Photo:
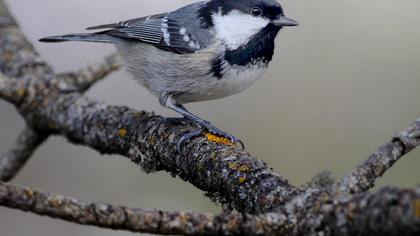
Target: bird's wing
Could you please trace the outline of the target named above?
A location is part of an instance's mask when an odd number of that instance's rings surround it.
[[[201,49],[201,45],[195,36],[190,32],[188,32],[187,27],[180,25],[174,19],[169,18],[168,14],[160,14],[151,16],[133,19],[113,24],[111,24],[89,27],[88,30],[109,29],[109,30],[102,32],[110,35],[154,45],[164,50],[172,51],[178,53],[191,53]]]

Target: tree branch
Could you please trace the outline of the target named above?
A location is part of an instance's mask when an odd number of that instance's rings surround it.
[[[30,123],[34,127],[41,130],[46,130],[63,135],[75,143],[92,147],[101,153],[118,154],[128,157],[143,168],[147,172],[165,170],[191,183],[200,189],[207,192],[211,198],[241,212],[258,213],[270,212],[280,207],[294,196],[299,193],[298,189],[288,184],[287,180],[275,173],[263,162],[237,147],[209,142],[205,136],[193,140],[186,147],[181,155],[176,148],[177,141],[182,134],[195,129],[192,125],[187,123],[176,125],[164,122],[164,118],[155,116],[146,112],[139,112],[126,107],[110,106],[89,99],[79,94],[62,94],[60,95],[47,97],[41,100],[42,104],[33,103],[21,106],[20,112]]]
[[[41,192],[27,188],[21,188],[14,185],[2,183],[0,181],[0,205],[54,218],[61,219],[79,224],[96,226],[104,228],[119,229],[142,233],[150,233],[172,235],[242,235],[246,232],[261,232],[257,235],[278,235],[288,232],[287,228],[278,227],[275,225],[286,225],[286,218],[279,215],[270,214],[261,216],[244,216],[236,214],[215,216],[211,214],[205,214],[181,212],[171,212],[152,210],[132,209],[127,207],[98,203],[88,203],[78,199],[47,193]]]
[[[107,57],[100,63],[90,65],[86,67],[75,73],[65,73],[57,75],[58,80],[64,80],[68,83],[73,85],[77,91],[82,92],[86,91],[93,85],[97,82],[103,79],[108,75],[113,72],[117,70],[121,67],[121,59],[118,54],[115,53]]]
[[[100,203],[89,203],[73,198],[38,191],[0,182],[0,205],[85,225],[91,225],[106,228],[127,230],[135,232],[171,235],[177,234],[188,235],[319,235],[414,235],[420,234],[420,189],[414,190],[401,190],[390,188],[386,188],[375,194],[368,194],[358,195],[344,202],[334,202],[335,196],[329,193],[311,189],[288,204],[288,214],[272,213],[255,216],[234,214],[228,215],[217,215],[180,212],[150,211]]]
[[[292,235],[338,235],[342,236],[365,235],[378,235],[382,236],[393,235],[397,236],[401,235],[410,236],[420,235],[420,187],[414,190],[391,188],[387,187],[375,193],[366,193],[349,196],[345,200],[341,200],[342,193],[334,191],[327,192],[317,189],[307,189],[305,193],[294,199],[288,205],[288,219],[293,222],[296,222],[296,227]]]
[[[371,155],[368,159],[340,181],[339,186],[339,190],[351,193],[360,193],[368,190],[374,186],[377,179],[380,177],[402,157],[420,145],[420,119],[419,119],[408,128],[401,132],[390,142],[380,147],[378,151]]]
[[[15,176],[25,164],[30,157],[37,148],[45,141],[48,136],[47,134],[38,133],[30,127],[26,127],[21,133],[18,138],[14,146],[10,151],[6,153],[0,161],[0,181],[9,181],[15,177]]]

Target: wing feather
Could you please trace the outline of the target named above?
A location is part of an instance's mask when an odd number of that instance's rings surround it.
[[[103,33],[114,36],[142,42],[152,44],[159,48],[179,53],[189,53],[194,52],[200,49],[200,44],[194,35],[190,33],[186,27],[179,24],[174,20],[169,18],[167,13],[123,21],[118,23],[101,25],[87,28],[88,30],[109,29]]]

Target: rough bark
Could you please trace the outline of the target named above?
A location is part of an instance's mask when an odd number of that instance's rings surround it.
[[[372,154],[363,164],[359,166],[349,174],[343,178],[339,184],[340,191],[347,191],[351,193],[360,193],[368,190],[374,187],[376,179],[381,176],[399,160],[405,155],[420,145],[420,118],[409,127],[395,136],[390,142],[380,147],[378,151]]]
[[[134,232],[163,234],[172,235],[176,234],[189,235],[327,235],[418,235],[420,231],[420,189],[414,190],[401,190],[393,188],[386,188],[374,194],[355,195],[351,200],[343,202],[337,202],[335,196],[327,192],[312,189],[308,189],[306,194],[294,199],[288,207],[288,214],[276,213],[270,213],[258,215],[223,214],[217,215],[186,212],[171,212],[152,210],[134,209],[122,206],[117,206],[101,203],[90,203],[77,199],[38,191],[9,184],[0,183],[0,205],[61,219],[84,225],[91,225],[105,228],[126,230]]]
[[[202,137],[194,140],[186,146],[184,153],[178,153],[176,147],[177,139],[185,132],[190,131],[195,128],[187,124],[174,125],[170,123],[165,123],[163,118],[154,116],[150,113],[136,111],[126,107],[109,106],[89,99],[78,94],[66,94],[43,99],[43,106],[33,102],[29,107],[22,106],[21,113],[38,129],[44,130],[48,127],[50,131],[65,136],[74,143],[89,146],[102,153],[111,154],[118,154],[128,157],[143,168],[147,172],[151,172],[165,170],[191,183],[200,189],[207,192],[212,198],[230,207],[242,212],[257,213],[269,212],[277,209],[299,192],[296,188],[288,184],[287,180],[272,171],[264,162],[257,159],[246,152],[236,147],[213,143]]]
[[[285,225],[286,217],[275,214],[269,214],[260,216],[242,215],[237,214],[227,215],[218,215],[183,212],[170,212],[155,210],[150,211],[100,203],[90,203],[77,199],[54,194],[46,193],[27,188],[23,188],[9,184],[0,183],[0,205],[31,212],[41,215],[62,219],[76,223],[114,229],[120,229],[134,232],[164,234],[167,235],[181,234],[188,235],[218,235],[222,234],[237,235],[242,235],[246,232],[256,232],[255,235],[262,235],[262,232],[272,235],[276,235],[282,232],[286,232],[286,229],[278,228],[272,226],[279,225]]]
[[[48,136],[48,134],[36,131],[29,127],[25,127],[19,136],[14,146],[0,160],[0,181],[9,181],[15,177],[15,176],[26,163],[38,146],[44,142]]]

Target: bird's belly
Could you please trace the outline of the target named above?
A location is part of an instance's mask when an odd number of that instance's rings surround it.
[[[212,75],[207,78],[201,78],[199,85],[195,88],[189,93],[179,97],[181,103],[195,102],[202,101],[218,99],[233,95],[239,93],[243,91],[258,81],[267,69],[267,65],[255,65],[246,67],[242,66],[235,66],[226,71],[222,78],[218,78]]]
[[[261,62],[246,66],[230,66],[224,69],[222,78],[213,75],[211,62],[217,57],[217,47],[212,48],[193,54],[179,55],[157,49],[150,45],[138,43],[128,44],[124,41],[125,47],[119,47],[120,51],[127,63],[129,68],[139,82],[154,94],[161,98],[170,95],[180,104],[217,99],[236,94],[244,90],[253,84],[262,76],[268,66]]]

